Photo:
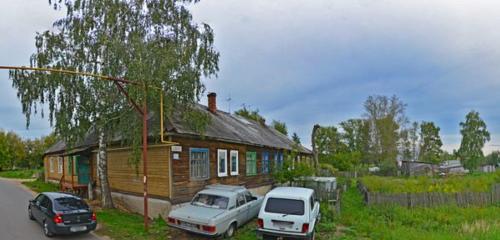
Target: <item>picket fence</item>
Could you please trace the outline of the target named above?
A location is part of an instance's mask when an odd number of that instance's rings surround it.
[[[387,205],[394,204],[407,207],[431,207],[450,204],[462,207],[475,206],[485,206],[500,203],[500,184],[493,185],[490,192],[465,192],[453,193],[435,192],[413,193],[387,193],[371,192],[362,184],[358,182],[358,188],[364,196],[364,201],[366,205]]]

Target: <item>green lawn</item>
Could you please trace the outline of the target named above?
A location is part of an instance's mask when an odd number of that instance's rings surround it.
[[[341,216],[336,216],[335,220],[340,237],[334,239],[419,239],[435,239],[439,240],[456,239],[500,239],[500,204],[488,207],[477,207],[461,208],[454,206],[447,206],[432,208],[416,208],[412,209],[396,206],[378,206],[368,207],[363,204],[362,197],[358,190],[352,186],[342,197],[342,205]],[[326,239],[333,239],[333,235],[328,238]]]
[[[141,240],[145,239],[152,240],[163,240],[168,238],[168,228],[165,222],[160,218],[156,219],[152,222],[148,233],[144,232],[143,216],[136,214],[128,213],[115,209],[111,210],[103,210],[97,211],[97,217],[98,221],[102,226],[102,228],[96,232],[100,235],[105,235],[110,237],[113,239],[120,239]]]
[[[487,192],[491,191],[491,186],[496,183],[500,183],[500,170],[495,173],[471,174],[463,176],[451,176],[444,178],[434,178],[423,176],[406,178],[371,176],[366,176],[361,178],[361,182],[371,191],[375,192],[394,193],[411,192],[415,193],[420,192],[448,192],[452,193],[457,192],[466,192],[470,191],[475,192]]]
[[[51,183],[47,183],[41,180],[37,180],[33,181],[29,181],[25,182],[22,183],[31,189],[36,192],[55,192],[59,191],[59,187],[57,184]]]
[[[35,172],[39,171],[40,170],[26,169],[22,169],[24,170],[19,170],[1,171],[0,173],[0,177],[16,179],[31,179]]]

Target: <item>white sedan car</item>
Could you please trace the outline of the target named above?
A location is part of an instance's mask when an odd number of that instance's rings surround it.
[[[255,217],[256,217],[262,204],[263,196],[254,196],[245,188],[240,186],[218,185],[210,185],[196,195],[191,202],[181,207],[170,212],[168,219],[168,225],[180,229],[191,232],[208,236],[222,236],[231,237],[235,234],[236,229]]]

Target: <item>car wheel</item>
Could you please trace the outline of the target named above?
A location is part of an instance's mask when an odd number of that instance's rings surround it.
[[[43,231],[45,236],[49,237],[49,238],[54,236],[54,234],[50,231],[48,223],[45,220],[43,223]]]
[[[234,236],[234,234],[236,231],[236,223],[232,223],[227,230],[225,234],[226,239],[227,238],[230,238]]]
[[[310,240],[315,240],[315,234],[314,229],[310,238]]]
[[[28,210],[28,216],[30,220],[35,220],[33,216],[31,207],[29,207]]]

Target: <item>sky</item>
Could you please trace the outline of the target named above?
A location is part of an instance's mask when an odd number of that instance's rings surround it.
[[[388,0],[203,0],[190,7],[195,21],[208,23],[215,31],[215,46],[221,55],[219,76],[204,80],[208,92],[217,92],[219,109],[233,111],[245,105],[258,110],[270,122],[274,119],[286,122],[290,133],[297,132],[306,146],[310,144],[310,133],[314,124],[333,125],[350,118],[360,118],[363,113],[363,103],[369,95],[396,95],[407,104],[407,114],[411,121],[434,121],[440,128],[445,150],[457,149],[461,140],[459,124],[470,110],[476,110],[487,123],[492,139],[485,147],[485,152],[496,150],[500,141],[500,93],[500,34],[498,30],[500,1],[418,0],[410,1]],[[4,0],[0,13],[0,65],[29,65],[29,55],[34,52],[34,37],[36,32],[50,29],[52,22],[65,13],[52,10],[46,0]],[[27,131],[20,103],[5,71],[0,73],[0,129],[17,131],[25,138],[37,137],[49,133],[51,129],[46,118],[36,117]],[[202,96],[202,103],[206,103],[206,96]]]

